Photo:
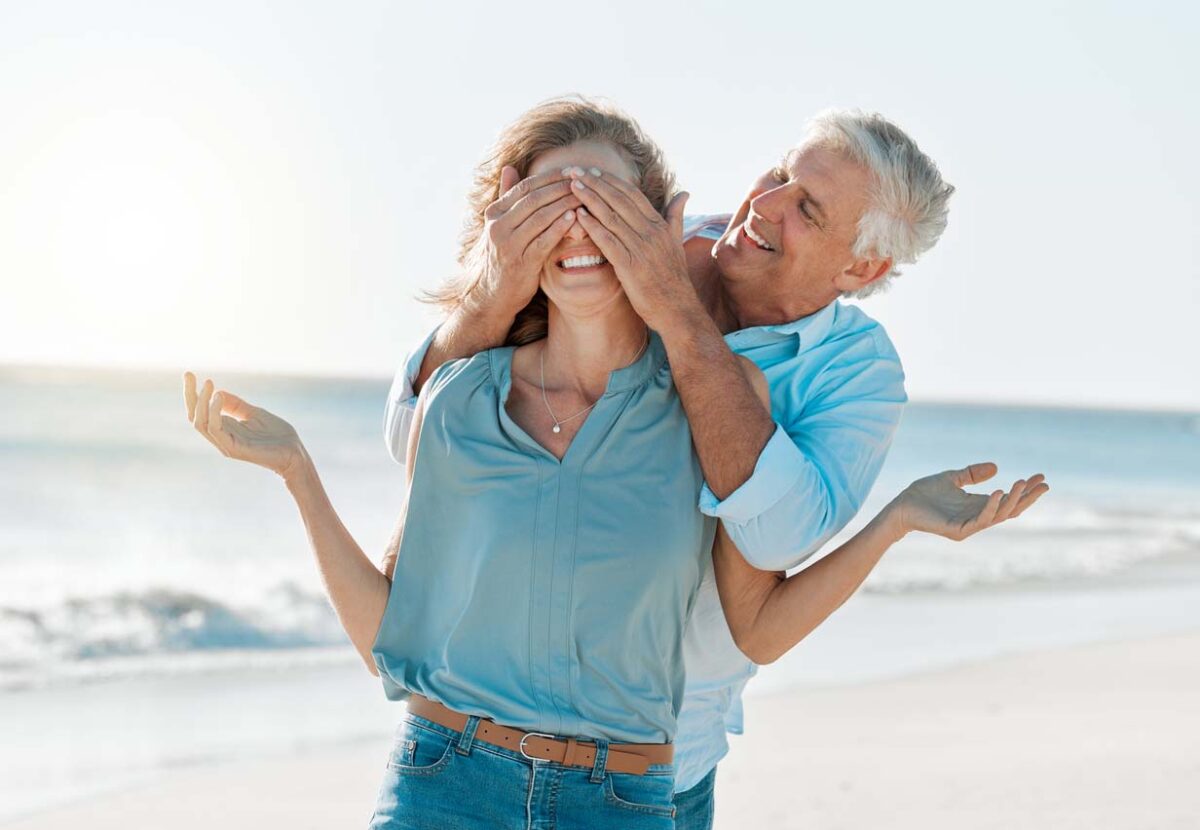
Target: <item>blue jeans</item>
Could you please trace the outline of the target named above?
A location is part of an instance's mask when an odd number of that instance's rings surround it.
[[[714,794],[716,771],[715,766],[701,781],[688,790],[675,795],[674,802],[676,809],[675,830],[711,830],[713,824],[715,799]]]
[[[598,830],[605,828],[632,830],[674,830],[673,765],[652,765],[644,776],[603,771],[607,745],[601,741],[596,764],[591,770],[549,762],[530,760],[519,753],[473,739],[479,718],[471,717],[461,733],[410,714],[406,714],[390,752],[375,811],[369,826],[370,830]]]

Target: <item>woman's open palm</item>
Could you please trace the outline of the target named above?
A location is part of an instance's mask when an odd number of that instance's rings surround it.
[[[916,480],[897,497],[905,529],[927,532],[960,541],[979,531],[1019,515],[1050,489],[1041,473],[1026,480],[1018,480],[1007,494],[1000,489],[987,496],[965,492],[962,487],[986,481],[998,472],[995,464],[987,462],[970,465],[964,469],[947,471]]]
[[[212,380],[206,380],[202,388],[197,392],[195,375],[187,371],[184,375],[184,396],[188,418],[196,429],[225,456],[249,462],[269,469],[286,478],[303,461],[304,453],[298,434],[290,424],[266,410],[251,405],[235,395],[225,390],[214,392]]]

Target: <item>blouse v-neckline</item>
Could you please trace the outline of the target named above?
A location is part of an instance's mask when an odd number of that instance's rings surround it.
[[[570,441],[561,459],[516,422],[506,408],[512,385],[512,360],[516,346],[502,347],[489,352],[491,373],[498,390],[497,408],[501,424],[510,438],[560,467],[570,466],[581,453],[586,457],[592,453],[576,449],[582,444],[593,443],[608,432],[603,427],[611,423],[618,408],[612,405],[624,394],[646,384],[665,362],[665,350],[658,335],[651,330],[647,345],[640,357],[631,364],[611,372],[604,392],[586,415],[579,429]]]

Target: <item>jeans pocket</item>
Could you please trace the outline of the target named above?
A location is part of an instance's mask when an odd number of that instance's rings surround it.
[[[670,818],[674,817],[675,809],[673,802],[673,776],[656,774],[638,775],[622,773],[607,773],[603,783],[606,802],[615,806],[643,813]]]
[[[406,721],[393,744],[386,766],[390,771],[403,775],[431,775],[443,771],[454,757],[455,740],[440,732],[424,728],[410,721]]]

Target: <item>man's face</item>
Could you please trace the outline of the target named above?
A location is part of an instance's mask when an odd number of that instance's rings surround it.
[[[823,306],[854,285],[847,285],[846,272],[858,267],[852,248],[857,235],[857,224],[868,203],[869,173],[865,168],[835,150],[812,144],[791,150],[777,167],[758,178],[725,234],[712,249],[725,281],[751,289],[782,304]]]

